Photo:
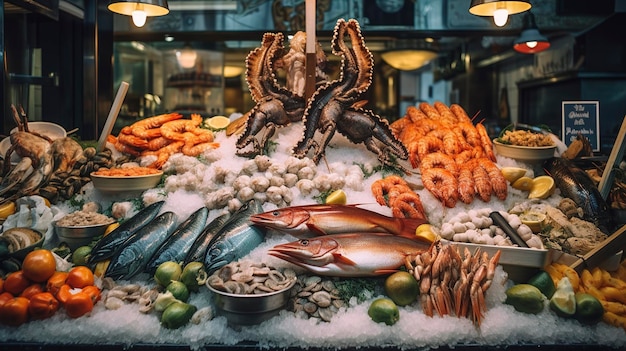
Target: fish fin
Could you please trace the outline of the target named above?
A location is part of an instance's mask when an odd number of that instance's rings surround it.
[[[398,235],[412,239],[416,239],[416,230],[420,225],[429,223],[428,220],[419,218],[398,218],[396,219],[400,224],[400,230]]]
[[[328,235],[324,231],[314,224],[306,224],[307,228],[317,236],[319,236]]]
[[[386,275],[395,273],[399,271],[398,269],[381,269],[379,270],[375,270],[374,273],[378,275]]]
[[[356,266],[356,263],[353,261],[344,256],[340,253],[333,253],[333,256],[336,262],[343,264],[349,265]]]

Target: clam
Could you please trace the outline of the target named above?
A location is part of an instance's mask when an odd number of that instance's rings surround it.
[[[325,322],[329,322],[334,314],[347,304],[339,297],[339,293],[334,283],[331,279],[323,278],[316,276],[298,276],[296,284],[293,290],[289,305],[289,310],[294,312],[298,316],[305,318],[315,318]],[[293,273],[284,272],[285,277]]]

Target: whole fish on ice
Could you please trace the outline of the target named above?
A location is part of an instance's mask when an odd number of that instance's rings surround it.
[[[308,238],[323,235],[357,232],[367,232],[388,233],[415,239],[415,231],[418,226],[428,222],[420,219],[389,217],[376,212],[361,208],[356,205],[347,205],[313,204],[315,205],[294,206],[277,209],[251,216],[251,221],[255,224],[293,235],[298,238]]]
[[[200,234],[195,240],[187,252],[183,261],[183,267],[192,262],[202,262],[205,256],[208,246],[211,241],[228,220],[230,216],[230,213],[225,213],[215,218],[208,223]]]
[[[252,224],[250,217],[263,211],[261,204],[253,199],[243,204],[241,208],[231,215],[229,219],[210,242],[203,261],[205,265],[205,270],[209,275],[228,263],[240,259],[262,243],[266,237],[264,231]]]
[[[405,264],[406,260],[429,249],[430,244],[386,233],[351,233],[329,235],[308,239],[303,239],[289,243],[277,245],[269,250],[269,254],[304,268],[316,274],[328,276],[347,277],[359,277],[374,276],[392,273],[396,271]]]
[[[129,279],[142,272],[150,259],[159,247],[176,228],[177,216],[172,211],[167,211],[157,217],[151,222],[137,231],[131,238],[125,242],[111,259],[104,275],[112,278],[116,280],[124,280]]]

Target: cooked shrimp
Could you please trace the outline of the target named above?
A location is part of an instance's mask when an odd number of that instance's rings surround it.
[[[206,150],[212,148],[218,148],[220,144],[219,143],[211,142],[203,142],[195,144],[189,143],[185,143],[181,150],[183,154],[187,155],[188,156],[197,156],[201,154]]]
[[[457,176],[459,171],[457,164],[454,159],[447,155],[441,152],[434,152],[424,156],[420,163],[420,170],[423,172],[428,169],[437,168],[443,168],[449,171],[452,175]]]
[[[412,124],[411,120],[405,116],[391,123],[390,126],[391,130],[393,134],[396,138],[401,139],[400,135],[402,135],[406,128],[408,126]]]
[[[471,146],[481,145],[481,140],[477,130],[475,126],[470,122],[461,122],[456,125],[453,130],[457,135],[462,144],[463,141]]]
[[[412,191],[408,191],[403,193],[398,196],[391,207],[392,209],[392,213],[394,217],[407,218],[426,219],[425,212],[420,198],[418,194]]]
[[[505,200],[507,196],[508,192],[508,183],[501,170],[493,162],[486,158],[479,159],[480,166],[487,172],[490,180],[493,192],[500,200]]]
[[[426,136],[419,140],[416,145],[416,157],[419,161],[428,154],[433,152],[442,151],[444,150],[443,144],[442,140],[439,139],[433,136]],[[414,168],[419,165],[411,163]]]
[[[406,115],[412,123],[419,123],[419,121],[429,118],[417,107],[415,106],[408,106]]]
[[[464,109],[460,105],[456,104],[450,104],[450,109],[452,112],[456,117],[459,123],[469,122],[471,125],[472,121],[469,117]]]
[[[430,131],[427,135],[434,136],[442,140],[443,144],[443,148],[446,153],[452,155],[459,153],[461,150],[458,140],[458,136],[454,133],[452,129],[444,127],[438,129]]]
[[[434,107],[438,112],[445,124],[446,123],[451,124],[455,124],[459,121],[455,115],[448,106],[443,103],[439,101],[438,101],[433,104]]]
[[[459,199],[463,202],[467,204],[473,202],[476,192],[472,170],[468,164],[462,164],[459,166],[458,187]]]
[[[471,161],[466,164],[467,167],[472,170],[472,173],[476,192],[479,196],[484,202],[489,202],[491,198],[492,187],[488,172],[480,165],[479,158]]]
[[[441,117],[438,112],[434,107],[429,104],[425,102],[423,102],[419,104],[419,106],[420,110],[429,118],[435,120],[439,120]]]
[[[181,119],[172,121],[165,123],[160,127],[161,135],[169,139],[180,141],[186,138],[185,132],[191,132],[199,126],[202,121],[202,117],[197,114],[191,114],[191,119]]]
[[[447,207],[452,208],[455,206],[458,198],[458,182],[455,176],[447,170],[442,168],[431,168],[422,172],[422,180],[426,188],[440,201]]]
[[[491,161],[496,162],[496,158],[494,153],[493,150],[493,144],[490,138],[486,129],[482,123],[478,123],[476,126],[476,129],[480,138],[480,141],[486,156],[491,160]]]
[[[400,185],[405,186],[410,189],[407,183],[401,176],[392,175],[387,177],[374,181],[371,186],[371,190],[376,200],[379,204],[384,206],[389,204],[389,194],[392,189],[396,186]],[[400,190],[400,188],[395,188],[396,191]]]
[[[421,138],[425,135],[424,131],[415,123],[408,123],[405,127],[398,135],[399,140],[400,140],[406,145],[410,144],[411,142],[416,141]]]
[[[184,141],[175,141],[158,150],[154,151],[150,151],[150,150],[142,152],[141,156],[153,155],[157,155],[157,160],[151,164],[146,167],[160,169],[165,163],[169,158],[173,154],[180,152],[185,143]]]
[[[480,146],[475,146],[460,152],[460,153],[455,156],[455,162],[460,165],[469,161],[473,159],[480,158],[484,157],[484,153],[482,147]]]
[[[147,150],[154,151],[156,151],[164,147],[173,142],[173,140],[161,136],[152,139],[148,141]]]
[[[117,151],[130,155],[135,156],[139,156],[141,152],[142,151],[138,149],[126,144],[120,142],[118,138],[112,135],[108,135],[107,138],[107,142],[111,143]]]
[[[129,133],[127,134],[123,132],[119,132],[121,133],[118,136],[118,142],[137,148],[146,148],[148,145],[148,140],[145,139],[134,135]]]
[[[133,123],[130,127],[133,135],[146,139],[150,139],[161,135],[160,126],[167,122],[175,120],[182,118],[182,115],[177,113],[172,113],[168,114],[164,114],[146,118],[137,122]]]

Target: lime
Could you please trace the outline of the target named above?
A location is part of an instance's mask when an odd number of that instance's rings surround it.
[[[388,325],[393,325],[398,321],[400,317],[399,310],[397,306],[391,299],[387,298],[379,298],[372,302],[368,309],[368,314],[373,321],[377,323],[384,323]]]
[[[526,175],[527,170],[523,168],[515,167],[503,167],[502,166],[501,171],[504,177],[508,182],[512,184],[517,180]]]
[[[345,205],[347,202],[347,196],[345,192],[343,190],[339,189],[340,190],[336,190],[331,193],[326,197],[325,202],[326,204],[330,204]]]
[[[416,229],[416,235],[418,239],[431,243],[437,240],[438,236],[433,229],[432,225],[426,223],[419,225]]]
[[[169,329],[176,329],[183,326],[188,323],[191,318],[197,309],[194,305],[188,304],[183,302],[177,301],[169,305],[163,312],[161,316],[161,324],[165,327]]]
[[[384,288],[387,295],[396,305],[401,306],[409,305],[415,301],[419,293],[419,284],[412,274],[405,271],[400,271],[392,274],[386,278]]]
[[[576,302],[575,293],[571,284],[568,278],[564,276],[559,282],[556,290],[550,300],[549,307],[554,311],[560,316],[565,317],[571,317],[575,314],[576,310]]]
[[[189,262],[184,268],[180,277],[180,281],[188,287],[190,291],[198,291],[199,287],[206,282],[207,274],[204,269],[204,264],[201,262]]]
[[[87,265],[87,258],[90,254],[92,250],[93,249],[89,246],[81,246],[76,249],[72,254],[72,261],[75,265],[79,266],[83,266]]]
[[[602,319],[604,313],[604,309],[601,303],[597,298],[590,294],[586,293],[575,293],[576,307],[576,311],[575,316],[579,321],[583,323],[592,324],[597,322]]]
[[[215,131],[226,129],[230,123],[230,121],[228,117],[224,116],[216,116],[209,118],[206,122],[209,128]]]
[[[524,191],[530,191],[532,187],[533,183],[533,179],[529,177],[525,176],[524,175],[511,184],[513,188]]]
[[[175,298],[180,301],[185,302],[189,299],[190,294],[189,290],[185,284],[179,281],[175,280],[173,280],[167,285],[166,290],[167,291],[171,292],[174,297]]]
[[[544,296],[549,299],[552,297],[556,289],[554,282],[551,277],[547,272],[543,270],[531,277],[527,282],[529,284],[534,286],[539,289]]]
[[[528,197],[533,198],[543,199],[547,198],[553,194],[556,188],[554,179],[550,176],[544,175],[545,176],[540,176],[533,179],[531,188]]]
[[[513,306],[517,311],[527,313],[536,314],[542,311],[544,307],[545,296],[541,292],[539,289],[532,285],[528,284],[517,284],[506,290],[506,298],[505,303]]]
[[[179,280],[182,273],[182,268],[180,264],[176,262],[171,261],[167,261],[160,264],[155,271],[154,278],[157,283],[162,286],[167,287],[171,281],[175,280]]]

